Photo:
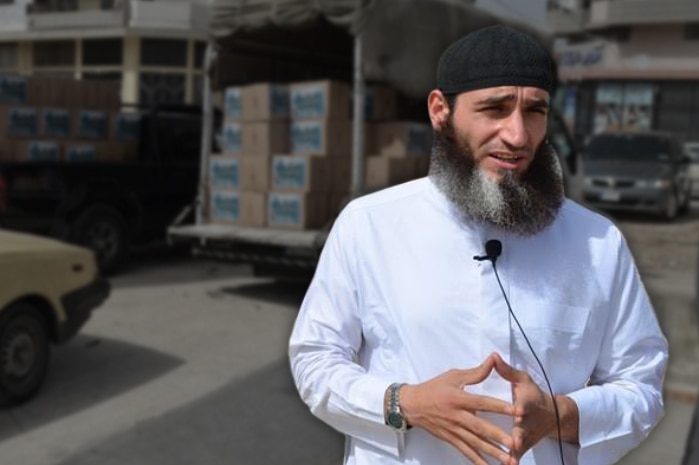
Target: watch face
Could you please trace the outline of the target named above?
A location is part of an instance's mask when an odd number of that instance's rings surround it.
[[[388,424],[397,429],[399,429],[403,428],[404,422],[403,418],[401,414],[394,412],[392,412],[388,414]]]

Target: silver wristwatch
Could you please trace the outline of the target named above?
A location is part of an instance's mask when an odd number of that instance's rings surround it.
[[[400,400],[399,396],[400,390],[404,383],[392,383],[387,389],[385,395],[385,424],[397,431],[403,432],[410,428],[402,413],[400,406]]]

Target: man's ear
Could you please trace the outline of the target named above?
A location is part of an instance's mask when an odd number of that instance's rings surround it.
[[[440,130],[446,123],[449,117],[451,111],[449,107],[445,96],[439,89],[435,89],[428,95],[428,111],[433,129]]]

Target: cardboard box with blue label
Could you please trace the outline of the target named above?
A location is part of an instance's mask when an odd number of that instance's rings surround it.
[[[332,176],[332,161],[329,157],[309,155],[275,155],[272,159],[272,184],[271,188],[276,191],[283,192],[287,191],[294,192],[328,192],[331,190]]]
[[[68,138],[73,136],[73,116],[71,110],[64,108],[41,108],[40,133],[42,137]]]
[[[235,190],[211,189],[210,194],[209,213],[211,222],[215,223],[232,224],[243,226],[260,227],[265,226],[266,216],[266,194]]]
[[[65,145],[64,161],[68,163],[93,163],[98,161],[99,151],[97,144],[81,143],[73,143]]]
[[[138,141],[140,137],[142,116],[140,113],[134,112],[120,112],[112,114],[112,119],[110,131],[110,138],[115,140],[124,141]]]
[[[319,119],[317,118],[348,120],[350,115],[350,86],[343,82],[327,81],[320,81],[300,82],[291,84],[289,93],[292,119]]]
[[[236,222],[240,220],[240,196],[238,190],[232,190],[210,189],[210,200],[209,211],[212,221],[231,222]]]
[[[14,155],[14,160],[22,162],[40,162],[57,163],[61,161],[61,145],[56,141],[41,141],[37,140],[23,141],[13,141]]]
[[[310,229],[317,229],[323,227],[329,220],[328,196],[324,193],[283,193],[271,191],[268,197],[267,220],[267,226],[272,228],[293,229],[299,230]]]
[[[235,157],[214,156],[210,157],[209,176],[209,185],[213,188],[229,188],[236,189],[240,187],[240,163],[239,158]]]
[[[77,131],[76,136],[81,139],[86,139],[101,140],[107,138],[108,120],[108,114],[102,111],[78,110],[77,113]]]
[[[246,122],[254,122],[278,120],[288,120],[290,117],[290,99],[289,86],[285,84],[258,83],[244,87],[242,93],[242,119]]]
[[[242,139],[242,127],[240,123],[227,121],[223,124],[222,133],[222,149],[223,153],[240,154],[243,152]]]
[[[0,104],[17,105],[28,104],[28,78],[21,76],[0,75]]]
[[[224,96],[224,118],[227,120],[239,120],[243,117],[242,88],[240,87],[229,87],[225,89]]]
[[[312,154],[338,156],[348,156],[352,153],[351,126],[351,122],[347,121],[322,119],[315,120],[292,121],[291,128],[291,152],[295,154]]]
[[[428,124],[412,122],[402,122],[394,121],[392,122],[383,122],[375,124],[375,132],[374,137],[376,146],[375,148],[378,155],[401,157],[408,155],[428,155],[431,151],[432,126]]]
[[[36,108],[32,107],[0,107],[0,135],[7,137],[18,138],[32,138],[38,136],[38,112]]]

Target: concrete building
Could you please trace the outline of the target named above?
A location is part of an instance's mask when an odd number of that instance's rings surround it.
[[[699,140],[699,2],[692,0],[549,0],[547,18],[550,28],[556,36],[554,50],[557,58],[562,86],[556,96],[579,141],[596,132],[611,128],[652,129],[673,131],[686,141]]]
[[[0,74],[15,74],[41,76],[62,76],[80,79],[113,79],[121,81],[122,102],[128,104],[173,103],[195,103],[200,99],[203,57],[208,30],[209,5],[204,0],[0,0]]]

